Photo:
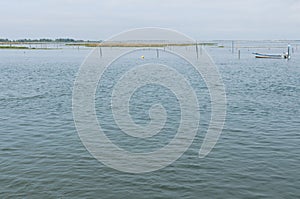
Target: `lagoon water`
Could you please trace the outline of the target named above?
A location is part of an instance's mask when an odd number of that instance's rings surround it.
[[[0,50],[0,198],[300,198],[300,57],[300,50],[295,47],[291,60],[255,59],[251,53],[255,51],[270,52],[283,52],[285,44],[266,42],[240,42],[241,59],[237,59],[237,54],[231,51],[229,42],[219,42],[226,48],[206,47],[218,68],[223,79],[227,97],[227,111],[226,122],[221,136],[212,152],[203,159],[198,159],[198,152],[207,129],[210,113],[209,94],[202,79],[194,75],[193,70],[175,57],[162,53],[160,59],[162,63],[169,63],[182,73],[186,75],[194,86],[199,99],[201,119],[198,133],[189,149],[174,163],[160,170],[143,174],[133,174],[121,172],[108,167],[97,160],[86,150],[77,133],[72,114],[72,89],[79,67],[90,50],[82,48],[72,48],[48,50]],[[131,108],[132,117],[138,124],[145,124],[150,121],[147,112],[152,103],[160,101],[169,112],[164,132],[148,142],[144,140],[125,139],[107,111],[109,101],[106,97],[117,78],[119,73],[126,71],[128,67],[154,59],[150,52],[143,52],[146,58],[142,60],[138,51],[114,64],[101,81],[106,86],[97,88],[96,98],[97,116],[109,138],[127,150],[135,152],[154,150],[164,146],[176,133],[178,126],[178,103],[172,93],[160,87],[151,87],[138,90],[133,97]]]

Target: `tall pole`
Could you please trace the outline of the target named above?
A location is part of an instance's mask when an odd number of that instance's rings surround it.
[[[196,50],[197,60],[199,56],[198,51],[198,45],[196,41]]]
[[[99,52],[101,58],[102,56],[102,49],[103,48],[99,47]]]

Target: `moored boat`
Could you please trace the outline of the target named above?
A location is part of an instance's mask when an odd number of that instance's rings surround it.
[[[253,53],[255,56],[255,58],[261,58],[276,59],[290,59],[290,45],[288,45],[288,51],[286,53],[280,54],[265,54],[257,53]]]

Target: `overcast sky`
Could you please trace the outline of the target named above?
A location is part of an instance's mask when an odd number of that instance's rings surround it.
[[[0,0],[0,38],[18,39],[23,38],[49,38],[68,37],[78,39],[101,40],[127,29],[145,27],[163,27],[177,30],[186,34],[197,40],[230,39],[300,39],[300,0],[189,0]]]

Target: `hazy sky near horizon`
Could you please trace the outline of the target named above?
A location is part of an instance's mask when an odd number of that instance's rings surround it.
[[[0,38],[16,39],[27,38],[51,38],[68,37],[78,39],[83,39],[96,40],[105,39],[115,34],[128,29],[146,27],[161,27],[173,29],[184,33],[198,40],[229,39],[300,39],[300,0],[203,0],[86,0],[0,0]]]

